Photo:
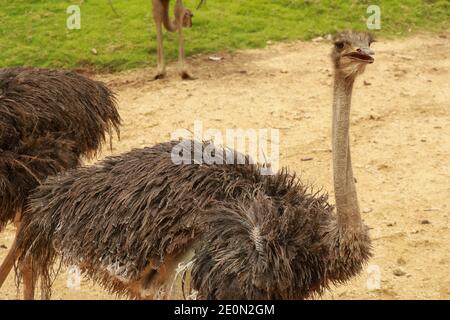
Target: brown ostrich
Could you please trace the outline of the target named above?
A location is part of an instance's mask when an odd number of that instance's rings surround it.
[[[25,200],[31,191],[49,176],[79,165],[82,156],[91,157],[99,150],[107,135],[111,136],[113,131],[119,132],[120,118],[116,108],[115,98],[111,91],[101,83],[86,78],[74,72],[26,68],[9,68],[0,70],[0,232],[7,223],[13,221],[19,227]],[[14,254],[12,249],[0,268],[0,288],[14,264]],[[30,273],[24,271],[24,282],[27,287],[30,283]],[[26,291],[26,298],[31,293]]]
[[[192,28],[192,21],[193,13],[188,9],[184,7],[182,0],[176,0],[174,11],[174,21],[171,21],[169,15],[170,0],[153,0],[153,14],[156,26],[157,42],[157,71],[154,77],[155,80],[164,78],[166,75],[166,68],[164,60],[163,43],[163,33],[162,26],[164,26],[168,32],[178,32],[179,36],[179,52],[180,74],[183,79],[190,80],[195,79],[194,77],[187,68],[185,60],[184,39],[183,28]],[[201,0],[198,7],[205,1]]]
[[[78,265],[85,274],[112,292],[128,295],[133,298],[173,298],[173,286],[178,275],[190,271],[190,276],[183,277],[183,287],[189,288],[186,293],[201,299],[302,299],[318,295],[331,284],[344,282],[361,271],[370,256],[370,237],[360,215],[350,157],[349,134],[350,104],[354,80],[373,60],[370,48],[372,37],[367,33],[345,32],[336,36],[332,56],[335,73],[332,140],[336,213],[324,194],[314,193],[294,176],[283,170],[272,176],[262,176],[257,165],[243,164],[177,164],[172,161],[173,153],[211,150],[209,142],[184,141],[185,149],[179,149],[179,142],[162,143],[150,148],[138,149],[119,156],[107,158],[98,165],[69,171],[58,176],[50,178],[31,195],[17,243],[19,265],[31,257],[36,277],[41,277],[44,289],[49,290],[52,265],[59,257],[65,264]],[[220,159],[224,154],[218,151],[215,156]]]

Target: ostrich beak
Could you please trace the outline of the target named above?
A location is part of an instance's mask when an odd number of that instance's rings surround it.
[[[374,51],[367,47],[363,47],[351,52],[344,55],[345,56],[355,60],[361,61],[370,64],[374,62],[374,58],[372,56],[375,54]]]

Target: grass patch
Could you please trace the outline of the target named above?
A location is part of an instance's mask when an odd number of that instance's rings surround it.
[[[91,68],[100,71],[116,71],[155,64],[156,42],[150,0],[113,0],[118,16],[111,9],[107,0],[13,0],[0,0],[0,22],[0,67],[25,65],[30,66],[60,68]],[[407,34],[421,30],[438,31],[450,27],[450,2],[446,0],[427,1],[411,0],[398,1],[302,0],[207,0],[206,5],[199,10],[194,10],[194,28],[186,32],[187,54],[191,54],[264,47],[267,41],[306,40],[316,36],[349,28],[366,30],[367,8],[371,3],[381,7],[382,30],[375,32],[386,36]],[[81,30],[70,30],[66,29],[67,7],[73,4],[79,5],[81,10]],[[177,35],[165,33],[165,52],[168,60],[177,59]],[[185,0],[185,6],[195,8],[199,0]],[[94,47],[98,54],[91,52]]]

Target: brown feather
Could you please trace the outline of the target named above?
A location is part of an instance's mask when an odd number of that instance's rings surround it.
[[[199,297],[211,299],[267,299],[272,298],[297,299],[320,293],[332,281],[344,280],[359,271],[369,255],[367,242],[356,244],[361,246],[355,257],[350,250],[347,257],[335,257],[335,237],[329,237],[328,227],[335,225],[335,217],[325,195],[313,191],[284,170],[273,176],[262,176],[257,165],[175,165],[171,159],[171,152],[177,142],[157,144],[150,148],[139,149],[114,157],[107,158],[98,165],[76,169],[50,178],[31,195],[18,239],[20,261],[31,255],[37,273],[48,285],[50,269],[59,256],[65,264],[81,265],[86,274],[112,292],[132,295],[125,284],[138,280],[149,264],[157,270],[167,256],[184,252],[194,243],[198,244],[194,258],[191,287],[199,292]],[[204,148],[209,142],[192,144]],[[340,272],[333,273],[337,265]],[[343,258],[343,265],[336,260]]]
[[[13,219],[16,211],[22,207],[28,193],[48,176],[79,165],[81,156],[92,157],[106,140],[106,136],[114,131],[119,132],[120,119],[116,106],[114,94],[102,83],[88,79],[73,72],[26,68],[0,69],[0,230]]]

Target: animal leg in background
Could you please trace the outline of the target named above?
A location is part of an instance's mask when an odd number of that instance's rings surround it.
[[[153,14],[156,27],[157,43],[157,71],[153,78],[155,80],[164,78],[166,75],[164,56],[163,39],[163,30],[162,30],[164,15],[169,13],[163,12],[168,9],[168,0],[164,4],[159,0],[153,0]]]
[[[193,13],[188,9],[184,8],[183,3],[182,5],[182,0],[177,0],[175,8],[175,15],[176,23],[179,35],[179,54],[180,74],[182,79],[189,80],[194,80],[195,78],[188,69],[186,64],[185,53],[185,41],[183,31],[184,27],[188,28],[192,28],[192,21]]]

